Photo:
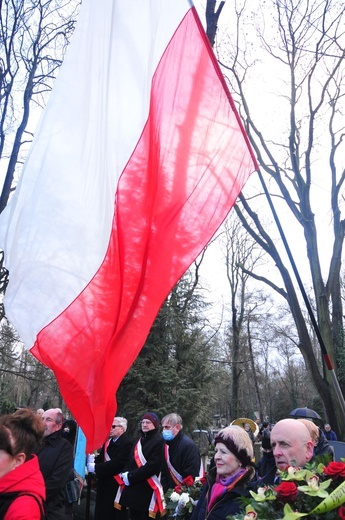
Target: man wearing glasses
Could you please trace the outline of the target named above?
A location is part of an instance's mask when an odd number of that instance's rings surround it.
[[[128,438],[126,433],[127,427],[127,420],[122,417],[115,417],[110,430],[109,438],[103,446],[99,454],[95,460],[95,468],[88,467],[89,470],[94,470],[97,480],[97,492],[95,510],[95,520],[119,520],[126,517],[126,511],[119,511],[114,508],[114,502],[118,489],[120,480],[117,475],[122,472],[126,464],[132,449],[132,443]]]

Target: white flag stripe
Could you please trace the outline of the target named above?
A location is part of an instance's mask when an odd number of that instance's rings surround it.
[[[189,1],[163,0],[140,0],[128,0],[124,3],[111,0],[84,0],[82,6],[74,36],[39,127],[21,179],[20,197],[15,196],[0,218],[0,245],[6,252],[6,264],[11,266],[9,296],[5,297],[6,312],[9,319],[17,324],[18,332],[28,348],[32,346],[38,332],[62,312],[78,295],[89,282],[103,261],[108,244],[114,210],[114,198],[118,180],[140,136],[148,115],[151,80],[161,56],[177,27],[190,7]],[[128,21],[143,30],[135,32],[127,25]],[[31,220],[40,222],[40,227],[30,228]],[[12,223],[8,229],[8,216]]]

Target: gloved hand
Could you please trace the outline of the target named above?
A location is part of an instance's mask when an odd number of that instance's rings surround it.
[[[128,486],[130,485],[128,478],[128,471],[123,473],[122,472],[121,477],[125,485]]]
[[[95,471],[95,455],[93,454],[91,454],[87,456],[87,469],[89,473],[94,473]]]
[[[95,471],[95,463],[93,462],[89,462],[88,461],[87,466],[88,473],[94,473]]]

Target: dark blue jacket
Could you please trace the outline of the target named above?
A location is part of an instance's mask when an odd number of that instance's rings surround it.
[[[324,434],[327,440],[333,441],[337,441],[337,437],[336,433],[332,430],[331,430],[328,432],[324,431]]]
[[[166,441],[169,447],[169,458],[172,465],[179,474],[185,479],[189,475],[193,477],[199,476],[201,463],[199,448],[192,439],[185,434],[181,430],[172,441]],[[166,463],[164,459],[162,474],[162,484],[165,491],[176,486],[171,476]]]
[[[207,510],[207,506],[210,494],[209,492],[215,482],[216,468],[212,468],[209,473],[207,479],[207,483],[204,488],[196,506],[193,511],[191,518],[191,520],[224,520],[227,516],[236,514],[245,509],[241,502],[240,498],[249,496],[249,488],[248,484],[251,477],[254,473],[254,471],[251,472],[249,477],[248,474],[244,475],[242,480],[239,481],[235,487],[221,496],[219,500],[217,500],[209,512]]]
[[[323,431],[319,428],[319,440],[317,445],[315,446],[314,451],[314,456],[316,457],[320,457],[325,455],[329,455],[330,456],[330,460],[333,461],[334,459],[334,452],[333,447],[329,445],[328,441]]]

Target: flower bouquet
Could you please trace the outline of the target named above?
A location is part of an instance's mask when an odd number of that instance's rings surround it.
[[[316,462],[307,464],[303,469],[291,466],[285,471],[278,471],[280,483],[275,486],[258,487],[257,494],[250,490],[251,498],[243,499],[246,512],[232,516],[228,516],[226,520],[296,520],[303,517],[307,517],[311,520],[345,520],[345,496],[345,462],[331,462],[325,466]]]
[[[169,489],[165,494],[167,514],[167,518],[177,518],[180,520],[188,520],[192,513],[193,509],[196,505],[206,480],[205,478],[196,477],[195,480],[191,475],[183,479],[182,485],[177,486],[173,489]]]

